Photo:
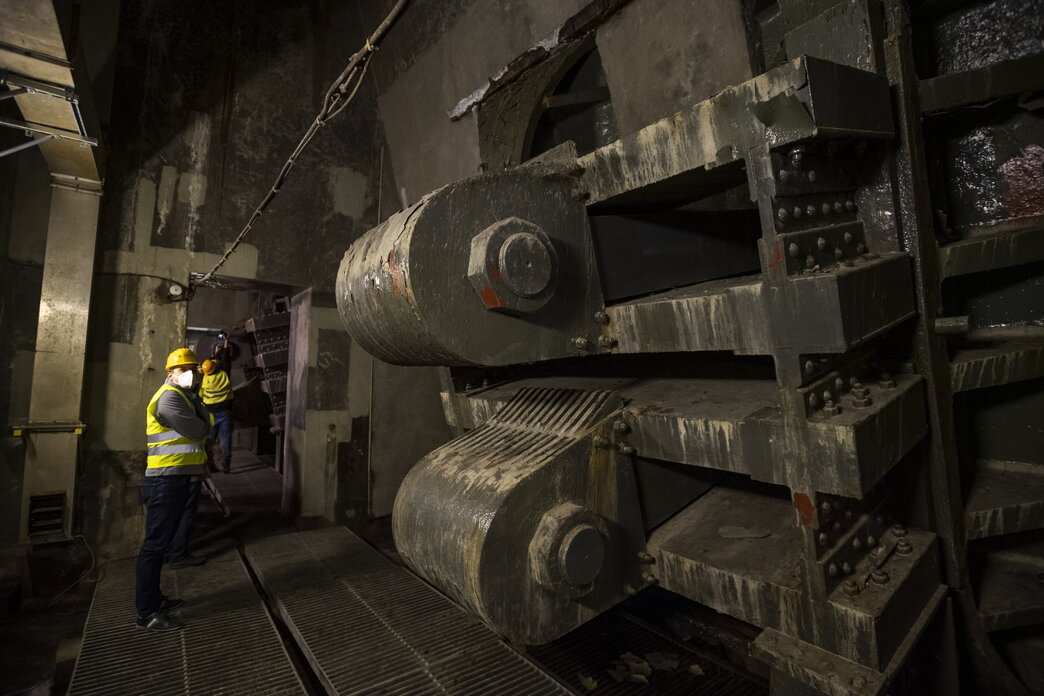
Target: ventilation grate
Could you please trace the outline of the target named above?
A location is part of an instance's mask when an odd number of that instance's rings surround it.
[[[29,503],[27,527],[28,536],[32,539],[46,536],[63,534],[66,509],[66,498],[65,493],[30,495]]]

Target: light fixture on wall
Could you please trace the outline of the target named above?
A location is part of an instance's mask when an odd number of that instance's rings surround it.
[[[172,280],[167,280],[161,288],[161,292],[163,292],[167,300],[172,302],[187,301],[191,299],[193,294],[188,286]]]

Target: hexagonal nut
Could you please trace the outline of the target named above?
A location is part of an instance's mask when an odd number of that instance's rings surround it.
[[[563,503],[544,514],[530,543],[528,555],[531,575],[543,586],[562,595],[574,598],[582,596],[590,592],[603,569],[608,549],[608,528],[604,520],[594,512],[571,503]]]
[[[517,217],[510,217],[494,223],[472,238],[468,269],[468,278],[483,304],[489,310],[512,314],[526,314],[536,312],[550,301],[556,290],[559,262],[557,254],[549,238],[539,226]]]

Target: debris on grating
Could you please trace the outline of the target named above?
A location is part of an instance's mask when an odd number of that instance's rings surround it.
[[[667,671],[671,671],[679,667],[680,661],[679,657],[676,653],[660,652],[645,653],[645,659],[653,670]]]
[[[649,663],[633,653],[628,652],[621,655],[620,659],[626,662],[630,667],[632,672],[648,676],[652,675],[652,669],[649,664]]]
[[[577,677],[580,683],[586,690],[591,691],[597,688],[598,682],[592,678],[587,676],[582,673],[577,673]]]
[[[611,668],[606,671],[617,682],[629,681],[648,684],[648,677],[652,675],[653,670],[648,662],[630,652],[626,652],[613,661]]]
[[[698,663],[694,663],[689,666],[688,671],[693,674],[699,676],[703,676],[705,673],[702,667]]]

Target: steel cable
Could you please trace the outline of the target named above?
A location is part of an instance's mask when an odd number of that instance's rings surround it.
[[[213,267],[198,280],[190,280],[187,299],[191,299],[196,287],[205,283],[220,269],[249,233],[277,194],[300,156],[319,130],[331,119],[343,112],[354,98],[362,82],[374,52],[378,49],[379,42],[407,5],[410,0],[399,0],[385,18],[366,40],[364,46],[353,54],[339,76],[331,84],[324,96],[323,106],[280,170],[273,184],[232,243]]]

